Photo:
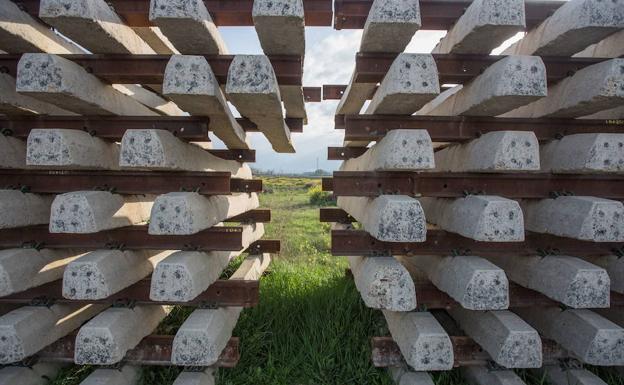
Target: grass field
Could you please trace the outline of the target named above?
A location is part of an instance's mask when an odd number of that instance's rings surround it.
[[[281,239],[283,252],[275,258],[261,282],[260,305],[243,312],[233,335],[241,337],[241,360],[236,368],[218,370],[216,382],[220,385],[372,385],[393,383],[385,371],[373,367],[370,360],[370,336],[388,334],[381,312],[365,308],[362,303],[352,280],[344,275],[348,265],[345,259],[332,257],[329,252],[329,226],[318,222],[319,206],[310,204],[308,192],[319,180],[275,177],[264,179],[266,193],[261,195],[261,206],[272,210],[272,222],[266,226],[266,239]],[[178,374],[178,368],[144,368],[141,385],[171,385]],[[67,369],[53,381],[54,385],[76,385],[92,371],[89,367],[73,367]],[[159,328],[158,333],[173,334],[192,309],[177,307]],[[456,371],[435,374],[434,378],[437,385],[461,385],[463,381]],[[623,380],[604,371],[598,374],[611,385],[624,385]],[[545,380],[520,372],[529,385],[541,385]],[[237,260],[228,268],[229,273],[236,268]]]

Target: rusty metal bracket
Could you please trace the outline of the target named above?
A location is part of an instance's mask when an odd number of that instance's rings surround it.
[[[509,173],[493,174],[471,173],[431,172],[424,173],[412,172],[355,172],[335,171],[332,178],[323,178],[322,185],[324,191],[332,191],[337,196],[364,196],[371,197],[394,194],[443,198],[452,198],[463,197],[466,191],[486,192],[491,195],[498,195],[513,199],[528,198],[526,199],[550,198],[553,191],[572,192],[577,195],[599,196],[607,199],[624,200],[624,180],[621,176],[606,174],[585,175],[540,173]]]

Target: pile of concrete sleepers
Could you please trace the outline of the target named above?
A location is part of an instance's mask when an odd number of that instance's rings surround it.
[[[349,20],[349,0],[336,9],[344,26],[364,28],[352,82],[347,87],[326,86],[325,95],[341,95],[335,126],[345,130],[345,147],[330,148],[329,158],[345,160],[337,173],[324,181],[324,188],[336,195],[338,208],[322,210],[321,221],[333,222],[332,253],[348,257],[357,289],[368,307],[382,310],[391,337],[373,338],[373,361],[379,366],[391,366],[394,379],[401,384],[433,384],[428,372],[448,370],[460,365],[463,377],[472,385],[524,383],[513,369],[531,369],[554,384],[605,384],[586,365],[609,367],[622,373],[624,362],[624,116],[624,59],[617,58],[623,54],[624,2],[577,0],[550,3],[548,11],[532,1],[478,0],[437,5],[428,1],[367,1],[371,8],[365,23]],[[449,29],[430,55],[403,53],[417,29]],[[490,52],[519,31],[528,33],[499,56],[489,56]],[[453,24],[440,28],[442,15],[459,15]],[[432,7],[445,7],[437,19]]]
[[[270,253],[279,252],[279,241],[261,240],[270,212],[258,209],[262,182],[254,178],[247,162],[256,159],[245,131],[261,131],[277,152],[294,152],[288,122],[302,125],[306,118],[301,76],[304,47],[304,10],[302,1],[256,1],[246,9],[240,9],[230,24],[255,25],[265,55],[227,55],[227,48],[203,0],[149,1],[149,10],[126,3],[97,0],[45,0],[27,3],[0,0],[0,60],[3,70],[0,76],[0,292],[0,384],[42,384],[69,363],[100,366],[82,384],[137,384],[141,365],[177,365],[197,369],[182,372],[174,384],[213,384],[213,368],[234,366],[238,359],[238,339],[230,338],[242,309],[258,303],[258,280],[270,262]],[[176,305],[196,306],[174,336],[158,336],[158,327]],[[244,253],[250,254],[228,279],[219,279],[232,259]],[[295,64],[275,70],[268,55],[280,55],[280,60]],[[212,149],[209,130],[225,144],[228,149]],[[235,118],[228,101],[243,115]],[[277,80],[290,76],[291,81],[281,85]]]

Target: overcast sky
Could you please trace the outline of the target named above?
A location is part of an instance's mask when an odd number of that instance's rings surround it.
[[[340,162],[327,160],[327,147],[341,145],[344,132],[334,129],[334,114],[339,101],[324,101],[320,103],[306,103],[308,118],[308,125],[304,127],[304,133],[292,133],[296,154],[278,154],[273,151],[265,138],[260,133],[251,133],[252,147],[258,151],[254,168],[279,172],[303,172],[316,170],[317,165],[324,170],[335,170]],[[306,52],[303,85],[320,87],[324,84],[347,84],[355,65],[355,53],[358,51],[362,30],[334,30],[329,27],[307,27],[306,32]],[[232,54],[261,54],[262,52],[254,27],[221,27],[220,30]],[[417,31],[405,52],[422,53],[429,53],[446,31]],[[215,139],[215,147],[220,146]],[[505,46],[511,44],[511,39]]]

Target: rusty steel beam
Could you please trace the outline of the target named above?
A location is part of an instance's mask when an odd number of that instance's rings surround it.
[[[179,117],[173,116],[56,116],[35,115],[31,116],[0,116],[0,133],[21,138],[27,138],[31,130],[36,129],[57,128],[83,130],[95,136],[106,139],[120,142],[126,130],[135,129],[157,129],[169,131],[182,140],[209,142],[210,121],[209,117],[187,116]],[[291,132],[303,132],[303,118],[287,118],[285,121]],[[259,132],[257,126],[247,118],[237,118],[236,120],[246,132]]]
[[[323,100],[340,100],[346,89],[347,85],[332,84],[330,85],[323,85]],[[378,88],[377,85],[366,97],[367,100],[371,100]],[[441,92],[453,87],[448,85],[441,85]]]
[[[524,242],[479,242],[453,233],[429,228],[425,242],[383,242],[373,238],[367,231],[355,230],[332,230],[331,236],[332,254],[336,256],[351,256],[355,255],[368,256],[413,255],[439,255],[446,256],[459,254],[466,255],[511,255],[515,256],[530,255],[542,255],[546,253],[551,253],[563,255],[606,255],[624,252],[624,242],[596,242],[584,241],[545,234],[526,232]]]
[[[303,90],[305,102],[321,102],[322,100],[322,88],[320,87],[303,87]]]
[[[252,16],[253,0],[203,0],[206,7],[210,13],[213,20],[217,26],[254,26]],[[150,0],[108,0],[107,2],[124,21],[128,25],[132,27],[144,27],[153,26],[149,19]],[[304,0],[305,26],[331,26],[333,13],[331,0]],[[15,0],[17,4],[22,6],[24,10],[32,16],[38,19],[40,0]]]
[[[181,116],[68,116],[56,116],[35,115],[31,116],[0,116],[0,130],[3,134],[21,138],[27,138],[31,130],[53,128],[84,130],[94,136],[120,142],[126,130],[137,129],[156,129],[169,131],[181,139],[192,141],[208,141],[209,121],[208,117]]]
[[[323,191],[333,191],[335,196],[375,196],[393,194],[447,198],[462,197],[468,194],[477,194],[498,195],[513,199],[522,198],[547,198],[557,194],[568,194],[598,196],[608,199],[624,200],[624,178],[618,175],[608,174],[581,175],[571,174],[529,173],[514,173],[502,174],[429,172],[425,173],[411,172],[345,172],[335,171],[332,178],[323,178]]]
[[[333,223],[350,223],[357,222],[357,220],[345,211],[339,208],[320,208],[320,222]]]
[[[345,129],[345,140],[350,141],[366,140],[377,141],[384,137],[392,129],[426,129],[434,142],[458,142],[469,141],[489,132],[505,130],[514,131],[533,131],[540,141],[546,141],[560,138],[567,135],[586,133],[620,133],[624,131],[624,120],[598,120],[555,118],[506,118],[484,117],[444,116],[422,116],[418,115],[408,116],[372,115],[336,115],[335,120],[335,129]]]
[[[450,336],[454,352],[454,367],[482,365],[488,365],[492,360],[488,353],[483,350],[474,340],[469,337],[463,336]],[[402,355],[398,346],[391,337],[373,337],[371,340],[372,360],[375,367],[395,367],[402,366],[404,361]],[[542,339],[543,364],[558,364],[560,359],[566,358],[570,357],[568,353],[552,340]]]
[[[223,159],[230,160],[235,160],[241,162],[248,162],[252,163],[256,161],[256,151],[249,149],[208,149],[206,151],[213,155]]]
[[[497,55],[455,54],[433,54],[439,74],[439,84],[464,84],[482,73],[489,66],[505,57]],[[355,83],[380,83],[398,54],[370,53],[356,53]],[[588,66],[607,60],[607,58],[548,57],[541,57],[547,69],[547,77],[549,84],[555,83],[573,74],[577,71]],[[339,93],[340,89],[334,90],[327,88],[328,95]]]
[[[148,225],[136,225],[113,229],[90,234],[83,234],[49,233],[47,224],[27,227],[0,230],[0,248],[41,247],[56,249],[61,248],[107,249],[111,248],[132,249],[163,250],[229,251],[237,251],[242,249],[242,228],[226,226],[222,227],[213,227],[191,235],[148,235]]]
[[[123,359],[123,364],[138,365],[168,366],[172,365],[171,360],[173,340],[175,336],[171,335],[149,335],[142,340],[135,348],[128,351]],[[58,340],[37,353],[34,357],[41,362],[48,362],[69,363],[73,364],[75,347],[76,334],[73,333]],[[238,337],[232,337],[222,352],[215,366],[229,368],[235,367],[240,358],[239,348],[240,342]]]
[[[258,240],[250,245],[245,251],[247,254],[254,255],[266,253],[276,254],[280,252],[281,244],[280,240]]]
[[[245,179],[231,178],[229,172],[170,172],[148,171],[96,171],[26,170],[0,169],[0,188],[21,189],[27,192],[56,194],[84,190],[108,190],[121,194],[163,194],[176,191],[195,191],[203,195],[227,195],[237,192],[262,192],[262,179]]]
[[[84,67],[90,73],[110,83],[125,84],[162,84],[166,67],[171,55],[141,55],[119,54],[64,54],[59,56],[69,59]],[[300,56],[269,55],[271,62],[280,85],[301,85],[303,70],[303,60]],[[233,55],[203,55],[209,63],[220,85],[226,83],[229,67],[234,57]],[[0,72],[7,73],[15,77],[20,54],[12,54],[8,55],[0,55]]]
[[[447,30],[451,28],[466,9],[471,4],[472,0],[420,0],[421,23],[422,23],[421,29],[432,30]],[[338,30],[343,29],[362,29],[369,13],[373,0],[335,0],[334,23],[334,28]],[[529,29],[538,25],[548,17],[558,8],[566,2],[564,1],[537,1],[529,0],[525,2],[526,14],[526,24]]]
[[[150,300],[151,279],[142,280],[104,299],[94,300],[75,300],[64,298],[62,294],[62,278],[25,291],[0,298],[0,303],[28,304],[35,303],[69,303],[86,305],[91,304],[107,304],[112,305],[116,304],[143,305],[176,305],[187,306],[214,307],[232,306],[253,307],[258,304],[259,296],[259,281],[243,280],[219,280],[213,283],[209,288],[192,300],[187,302],[162,302]]]
[[[328,160],[345,160],[358,157],[364,154],[369,148],[363,147],[328,147]]]

